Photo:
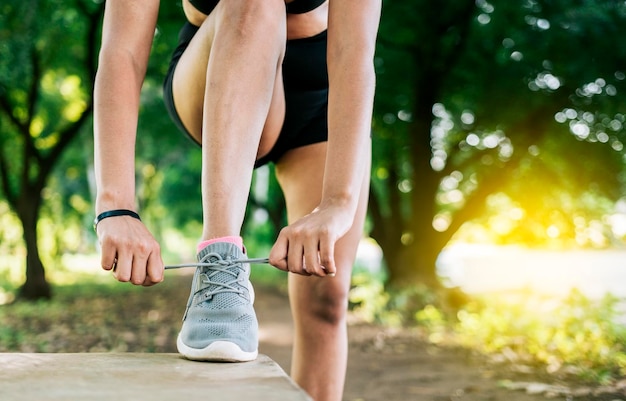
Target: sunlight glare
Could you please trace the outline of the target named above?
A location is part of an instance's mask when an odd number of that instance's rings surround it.
[[[38,137],[41,133],[45,127],[46,123],[41,117],[42,116],[34,116],[31,123],[29,128],[30,134],[33,137]]]
[[[555,225],[551,225],[546,229],[546,233],[549,238],[558,238],[560,234],[560,232],[559,228]]]
[[[507,214],[513,220],[520,220],[524,217],[525,213],[524,209],[518,207],[514,207],[509,210]]]
[[[477,20],[481,25],[485,25],[491,22],[491,18],[488,14],[484,13],[480,13],[482,14],[478,15]]]
[[[0,305],[6,305],[11,303],[14,301],[15,297],[13,293],[7,292],[0,288]]]
[[[471,146],[476,146],[480,143],[480,139],[477,134],[472,133],[468,135],[466,139],[467,144]]]
[[[464,124],[469,125],[473,124],[475,120],[474,114],[467,110],[465,110],[461,115],[461,120]]]
[[[495,134],[490,134],[485,137],[482,142],[486,148],[492,149],[497,147],[499,143],[499,137],[498,135],[494,133]]]
[[[449,214],[443,213],[438,213],[434,218],[432,222],[432,225],[435,230],[439,232],[445,232],[448,228],[451,222],[451,218]]]
[[[449,286],[460,286],[462,290],[470,294],[489,293],[509,293],[531,291],[548,295],[565,296],[575,287],[590,298],[599,298],[609,293],[619,297],[626,297],[626,271],[623,267],[623,262],[626,258],[626,252],[621,250],[600,251],[588,250],[561,251],[535,250],[517,246],[504,246],[455,243],[444,249],[437,262],[438,272]]]

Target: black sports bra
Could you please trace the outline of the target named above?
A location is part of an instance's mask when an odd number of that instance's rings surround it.
[[[300,14],[308,12],[313,10],[323,4],[327,0],[295,0],[285,5],[287,13],[292,14]],[[198,11],[208,15],[215,7],[220,0],[188,0]]]

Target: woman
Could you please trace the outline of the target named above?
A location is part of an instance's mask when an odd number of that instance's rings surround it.
[[[269,162],[276,163],[276,174],[286,200],[289,225],[281,231],[268,257],[272,265],[289,273],[290,300],[295,327],[292,376],[315,400],[341,400],[347,359],[346,309],[352,264],[362,232],[368,192],[370,157],[370,126],[374,89],[373,56],[382,0],[182,0],[187,23],[183,28],[165,85],[165,101],[177,125],[203,148],[202,183],[203,229],[197,260],[213,264],[197,267],[178,343],[179,352],[189,359],[242,361],[254,359],[257,353],[257,323],[252,306],[253,293],[240,232],[254,167]],[[134,152],[140,89],[143,82],[158,13],[159,0],[107,0],[98,72],[96,77],[94,125],[97,186],[97,231],[102,248],[101,265],[120,281],[149,286],[162,281],[164,268],[158,244],[135,213]]]

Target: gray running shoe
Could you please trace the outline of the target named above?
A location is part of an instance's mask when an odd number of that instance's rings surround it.
[[[235,261],[248,258],[236,244],[219,242],[209,245],[198,253],[198,262],[203,263],[211,263],[215,266],[197,266],[192,283],[191,292],[183,320],[183,324],[177,340],[177,346],[179,353],[188,359],[203,361],[224,361],[239,362],[255,360],[258,353],[258,323],[253,306],[254,298],[254,291],[249,279],[251,265]]]

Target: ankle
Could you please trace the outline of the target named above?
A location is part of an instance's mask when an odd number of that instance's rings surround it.
[[[201,241],[197,246],[197,251],[198,253],[207,246],[214,243],[220,242],[231,243],[237,245],[242,251],[244,250],[243,241],[242,237],[238,236],[226,236],[224,237],[214,238],[206,240]]]

